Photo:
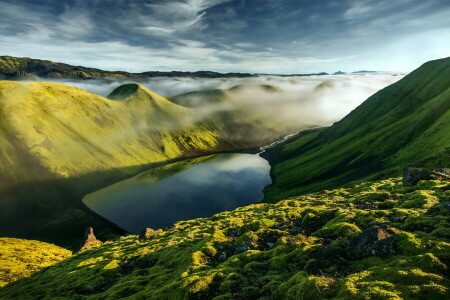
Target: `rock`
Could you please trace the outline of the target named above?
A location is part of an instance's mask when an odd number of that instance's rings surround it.
[[[403,185],[406,186],[413,186],[417,184],[420,180],[423,180],[429,177],[430,171],[419,168],[410,167],[406,167],[403,171]]]
[[[366,203],[368,204],[364,204],[358,207],[359,209],[364,210],[379,210],[379,207],[371,203]]]
[[[219,255],[218,260],[222,262],[226,260],[227,258],[227,254],[224,252],[223,252]]]
[[[102,245],[103,243],[99,240],[98,240],[94,234],[93,229],[92,227],[89,227],[86,231],[84,235],[85,235],[85,241],[82,247],[81,246],[81,250],[85,250],[93,247],[94,246]]]
[[[140,233],[139,238],[141,240],[150,240],[156,233],[156,231],[151,228],[146,228]]]
[[[354,259],[358,259],[371,256],[387,257],[392,256],[396,253],[396,243],[395,234],[398,232],[394,228],[383,225],[378,226],[376,225],[364,231],[356,237],[350,241],[348,246],[347,253],[350,258]]]
[[[237,254],[241,253],[250,249],[251,247],[251,243],[248,242],[240,244],[237,248],[236,246],[235,253]]]
[[[417,184],[421,180],[433,180],[450,181],[450,169],[442,168],[444,169],[431,170],[427,170],[420,168],[409,167],[405,167],[403,171],[404,171],[403,178],[403,186],[413,186]]]

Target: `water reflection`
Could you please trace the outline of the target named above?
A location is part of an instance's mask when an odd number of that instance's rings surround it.
[[[134,177],[110,186],[86,196],[83,200],[92,210],[132,233],[137,233],[145,227],[160,228],[172,225],[176,221],[209,216],[222,211],[231,210],[237,207],[259,202],[263,197],[262,189],[271,182],[269,174],[270,166],[267,161],[257,155],[247,154],[220,154],[217,155],[187,160],[145,172]]]

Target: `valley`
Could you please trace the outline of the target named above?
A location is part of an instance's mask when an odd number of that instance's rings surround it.
[[[241,299],[328,298],[348,299],[361,296],[369,299],[383,295],[395,299],[412,298],[426,294],[433,298],[449,296],[447,268],[450,245],[448,237],[448,198],[449,99],[450,58],[427,63],[397,82],[377,92],[344,118],[332,125],[307,123],[293,131],[291,122],[282,127],[276,118],[264,118],[264,111],[245,110],[246,103],[234,103],[233,93],[238,90],[280,92],[268,86],[239,86],[227,90],[203,91],[165,98],[138,84],[125,84],[112,91],[107,98],[72,87],[53,83],[2,82],[1,111],[8,120],[2,123],[3,197],[1,201],[5,235],[42,240],[77,251],[82,244],[82,230],[92,226],[99,241],[72,255],[60,247],[17,239],[14,251],[8,250],[13,259],[21,249],[43,250],[51,254],[49,259],[0,272],[3,285],[38,271],[33,276],[8,284],[0,290],[0,299],[21,299],[26,294],[34,298],[137,298],[150,295],[152,299],[171,298]],[[403,168],[410,165],[436,171],[417,170],[418,174],[438,174],[417,179],[413,185],[402,183]],[[123,130],[127,133],[122,139],[116,139]],[[16,114],[15,107],[20,107],[21,119]],[[74,112],[70,109],[74,104],[81,109]],[[208,105],[199,100],[212,98]],[[136,235],[146,226],[145,234]]]

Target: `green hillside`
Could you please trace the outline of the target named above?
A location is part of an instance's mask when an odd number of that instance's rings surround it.
[[[57,265],[8,285],[0,290],[0,299],[253,299],[444,299],[450,297],[450,281],[448,277],[448,268],[450,261],[450,215],[449,211],[450,183],[438,181],[421,181],[416,187],[403,187],[400,178],[366,183],[349,188],[332,190],[297,197],[274,204],[257,204],[218,214],[210,218],[178,222],[173,227],[149,233],[149,240],[140,239],[136,236],[129,236],[77,254]]]
[[[273,184],[266,189],[266,201],[275,201],[295,195],[341,186],[352,182],[398,175],[404,166],[409,165],[431,167],[450,167],[450,57],[426,63],[398,82],[387,87],[372,96],[343,119],[328,128],[305,133],[295,140],[266,153],[272,165]]]
[[[8,238],[0,238],[0,287],[21,278],[27,277],[45,267],[53,265],[71,256],[71,251],[49,244],[37,241]]]
[[[101,238],[110,238],[124,231],[89,211],[81,202],[83,196],[100,188],[131,176],[155,163],[186,156],[190,156],[247,146],[247,144],[229,143],[220,136],[221,126],[197,120],[197,111],[177,105],[141,86],[134,85],[134,91],[121,101],[108,99],[71,86],[53,83],[0,81],[0,193],[0,236],[10,236],[37,239],[56,243],[69,247],[76,245],[86,227],[93,225]]]

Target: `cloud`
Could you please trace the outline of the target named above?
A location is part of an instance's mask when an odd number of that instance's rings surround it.
[[[197,114],[194,118],[198,120],[209,117],[213,114],[232,111],[243,115],[248,120],[269,120],[274,128],[282,128],[294,131],[308,125],[329,125],[343,117],[374,93],[403,77],[387,75],[348,75],[297,77],[264,76],[245,78],[225,78],[205,79],[183,78],[152,78],[139,83],[162,95],[172,97],[177,95],[194,91],[203,91],[217,89],[225,90],[231,102],[208,102],[208,99],[199,97],[198,101],[204,104],[196,108]],[[59,82],[79,87],[91,92],[105,96],[118,86],[132,81],[113,81],[105,82],[100,80],[78,81],[55,80]],[[271,91],[260,87],[264,85],[270,85],[276,87],[277,91]],[[228,90],[236,86],[241,86],[240,88]]]
[[[151,34],[161,34],[174,35],[178,33],[183,33],[195,30],[201,30],[207,27],[207,25],[204,21],[205,11],[209,8],[221,3],[226,2],[230,0],[185,0],[179,1],[172,0],[160,3],[149,3],[144,5],[150,10],[148,13],[140,14],[135,14],[136,20],[140,23],[136,27],[147,31]],[[141,6],[137,9],[141,12]]]
[[[436,56],[450,49],[449,43],[435,32],[446,33],[450,24],[450,3],[442,0],[421,1],[417,0],[379,1],[372,0],[331,2],[320,6],[312,2],[300,2],[296,0],[272,1],[190,0],[142,1],[79,0],[70,2],[51,0],[34,1],[30,0],[6,1],[0,0],[0,54],[38,58],[112,70],[140,71],[159,70],[209,70],[226,72],[283,73],[333,72],[340,69],[367,69],[372,62],[377,66],[377,70],[410,71],[425,60],[440,58]],[[434,52],[420,48],[405,53],[387,51],[400,43],[409,44],[410,39],[417,38],[419,43],[424,42],[424,33],[433,33],[425,39],[437,47]],[[401,64],[386,63],[391,57],[405,62]],[[394,70],[393,65],[401,67]]]

